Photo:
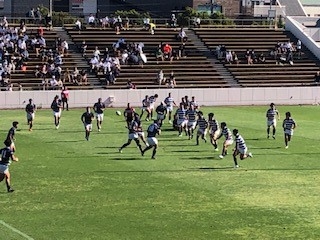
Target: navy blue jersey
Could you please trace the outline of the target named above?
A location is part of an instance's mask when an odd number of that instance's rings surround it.
[[[51,105],[51,109],[55,112],[59,112],[61,107],[61,103],[57,100],[54,100]]]
[[[91,124],[94,117],[93,113],[89,112],[84,112],[81,117],[81,120],[85,122],[83,123],[90,124]]]
[[[13,155],[13,151],[8,147],[4,148],[0,150],[1,155],[1,159],[0,164],[5,165],[9,165]]]
[[[157,133],[158,133],[160,128],[156,123],[153,123],[148,127],[147,132],[147,137],[155,137]]]
[[[164,105],[160,105],[156,108],[156,112],[161,115],[164,115],[166,112],[166,107]]]
[[[11,143],[13,140],[15,135],[16,129],[15,127],[11,127],[8,132],[6,139],[7,142]]]
[[[93,108],[95,112],[95,113],[100,114],[102,114],[105,108],[105,104],[101,102],[98,102],[94,104]]]
[[[28,113],[34,113],[36,109],[36,105],[34,104],[30,104],[30,103],[26,105],[25,111]]]

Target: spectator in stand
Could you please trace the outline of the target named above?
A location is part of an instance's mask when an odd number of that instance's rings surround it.
[[[169,76],[170,77],[166,80],[166,84],[168,88],[174,88],[176,85],[176,81],[175,76],[173,71],[172,71]]]
[[[77,19],[75,23],[75,30],[81,31],[82,29],[82,24],[80,20],[81,19]]]
[[[55,76],[53,75],[51,78],[50,82],[50,86],[51,90],[57,90],[58,86],[58,81],[57,81]]]
[[[130,80],[128,80],[127,83],[127,89],[136,89],[136,85]]]
[[[166,77],[165,79],[163,71],[161,68],[157,74],[156,79],[158,84],[161,85],[166,83]]]
[[[61,50],[63,55],[68,56],[69,45],[67,41],[65,40],[63,40],[61,44]]]
[[[35,12],[34,14],[35,16],[35,23],[37,24],[41,24],[42,20],[42,15],[39,7],[38,7]]]
[[[196,28],[200,28],[201,24],[201,20],[200,17],[195,17],[193,20],[194,27]]]
[[[160,43],[157,48],[155,53],[156,57],[157,65],[159,61],[159,59],[162,61],[164,61],[164,54],[162,50],[162,46]]]
[[[227,50],[225,45],[221,45],[220,50],[219,60],[220,59],[224,60],[223,59],[225,58]]]
[[[177,36],[177,39],[183,43],[187,42],[188,38],[188,37],[184,29],[182,28],[181,28]]]
[[[80,52],[81,51],[83,57],[86,57],[87,45],[85,40],[82,41]]]
[[[258,63],[263,64],[267,63],[266,62],[266,59],[264,53],[261,53],[258,57]]]
[[[75,67],[72,74],[72,80],[74,84],[79,85],[80,77],[80,73],[77,67]]]
[[[167,43],[166,43],[163,48],[164,59],[170,60],[172,55],[172,49],[171,45],[170,45]]]
[[[238,66],[240,61],[239,60],[239,59],[236,53],[233,51],[232,53],[233,63],[234,63]]]
[[[71,72],[69,68],[66,68],[65,72],[64,70],[63,79],[64,84],[66,82],[70,82],[68,83],[72,82],[72,76]]]
[[[299,38],[296,44],[296,47],[295,47],[297,55],[297,59],[301,59],[302,49],[302,43],[300,39]]]
[[[183,58],[187,57],[186,56],[185,47],[185,43],[181,43],[179,46],[178,53],[178,59]]]
[[[232,53],[231,51],[227,51],[225,59],[225,63],[230,64],[234,63],[233,62],[233,58]]]
[[[130,22],[129,18],[127,17],[129,16],[126,16],[124,21],[123,22],[123,26],[124,30],[129,30]]]
[[[47,30],[51,30],[52,28],[52,18],[50,14],[48,13],[45,19],[45,23],[46,21],[45,25],[47,29]]]
[[[253,63],[251,52],[249,49],[247,49],[245,55],[247,62],[248,65],[252,65]]]
[[[82,85],[88,85],[88,82],[87,73],[85,69],[82,69],[80,73],[81,79],[80,81],[80,85],[84,84]]]
[[[110,27],[109,17],[107,16],[105,17],[100,20],[101,24],[101,26],[104,30],[106,27]]]
[[[64,86],[63,82],[60,77],[58,77],[57,84],[58,89],[61,90],[62,90]]]
[[[175,28],[176,30],[177,23],[177,19],[175,15],[176,14],[171,14],[170,25],[171,28]]]
[[[146,17],[143,19],[143,29],[149,31],[150,29],[150,18]]]
[[[88,23],[90,27],[95,27],[95,18],[93,14],[91,13],[88,18]]]
[[[314,82],[315,80],[315,84],[318,85],[320,84],[320,70],[316,72]]]

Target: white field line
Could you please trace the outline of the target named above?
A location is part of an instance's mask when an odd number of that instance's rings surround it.
[[[0,219],[0,224],[6,227],[16,233],[20,235],[29,240],[34,240],[33,238],[29,236],[24,233],[13,227],[1,220]]]

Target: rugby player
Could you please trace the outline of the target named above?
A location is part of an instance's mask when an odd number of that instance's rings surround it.
[[[188,138],[189,140],[193,138],[194,131],[196,127],[197,123],[197,114],[196,110],[195,110],[193,105],[190,105],[189,109],[186,111],[187,121],[187,130]]]
[[[296,127],[296,123],[294,119],[292,119],[291,114],[290,112],[286,112],[286,117],[283,122],[282,126],[284,130],[285,148],[287,149],[289,147],[289,143],[291,140],[294,130]]]
[[[206,137],[207,130],[208,126],[208,121],[204,118],[203,113],[204,112],[200,111],[198,113],[198,119],[196,125],[197,126],[198,126],[196,141],[196,145],[199,145],[199,139],[200,137],[204,140],[205,144],[207,142]],[[193,107],[192,104],[191,106]]]
[[[218,151],[217,137],[219,136],[219,126],[218,122],[214,117],[214,113],[209,113],[208,116],[209,131],[210,137],[210,141],[213,146],[215,151]]]
[[[29,131],[32,131],[33,123],[35,116],[36,109],[36,105],[34,104],[32,99],[29,99],[29,103],[26,105],[25,109],[27,117],[27,123],[29,126]]]
[[[241,154],[240,155],[240,160],[243,160],[247,158],[247,157],[251,157],[252,158],[253,156],[251,152],[247,153],[248,150],[244,139],[243,138],[239,133],[238,129],[233,129],[233,134],[235,137],[235,143],[236,143],[233,154],[233,158],[235,166],[235,168],[238,168],[239,166],[237,160],[237,155]]]
[[[266,113],[267,123],[267,138],[271,137],[270,136],[270,129],[272,126],[272,138],[275,139],[276,130],[277,120],[277,119],[280,120],[280,114],[278,110],[276,108],[274,103],[271,103],[270,105],[270,109],[268,109]]]
[[[169,123],[170,124],[172,124],[172,118],[173,106],[176,106],[176,104],[172,96],[171,97],[171,93],[169,93],[167,97],[164,100],[165,105],[166,103],[168,117]]]
[[[182,137],[182,133],[183,129],[186,133],[186,130],[187,122],[186,111],[183,104],[181,103],[180,102],[180,106],[177,110],[175,114],[175,116],[177,119],[177,124],[179,133],[179,137]],[[186,134],[187,136],[187,133]]]
[[[219,139],[223,136],[225,137],[225,141],[224,141],[221,155],[219,155],[219,158],[225,158],[223,157],[227,155],[227,148],[231,145],[233,144],[233,138],[232,134],[230,130],[225,122],[222,122],[220,126],[221,126],[221,130],[220,134],[217,139]]]
[[[91,111],[90,107],[86,107],[86,112],[83,113],[81,117],[81,120],[84,125],[85,131],[85,138],[88,142],[89,140],[90,133],[92,130],[92,122],[94,118],[94,114]]]
[[[102,124],[104,117],[105,104],[102,102],[102,98],[100,98],[97,100],[99,101],[94,104],[93,109],[96,115],[96,121],[98,122],[96,122],[98,130],[100,133],[102,126]]]
[[[154,120],[154,123],[153,123],[148,127],[147,132],[147,141],[149,145],[145,149],[141,151],[142,156],[144,156],[144,153],[150,149],[153,148],[153,150],[152,154],[151,159],[155,159],[155,157],[157,150],[158,145],[158,141],[156,137],[157,133],[159,135],[161,131],[159,125],[158,125],[156,120]]]

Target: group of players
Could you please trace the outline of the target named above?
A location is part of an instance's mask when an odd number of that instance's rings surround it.
[[[199,145],[200,138],[207,143],[207,132],[209,132],[210,143],[214,146],[214,151],[218,151],[218,140],[223,137],[222,151],[218,158],[224,158],[227,154],[227,149],[235,142],[235,146],[233,152],[234,167],[238,169],[237,155],[242,160],[248,157],[252,157],[252,153],[248,151],[245,140],[240,134],[238,129],[230,130],[227,126],[227,122],[221,122],[220,126],[215,118],[214,113],[209,113],[207,120],[193,96],[190,101],[188,96],[183,97],[176,111],[173,107],[177,106],[170,92],[167,97],[156,108],[155,105],[159,95],[146,96],[142,101],[141,114],[137,113],[133,107],[128,102],[127,107],[124,111],[124,116],[127,124],[128,134],[128,140],[119,148],[119,152],[122,152],[124,148],[131,144],[133,139],[136,143],[143,157],[145,152],[153,148],[151,158],[155,159],[158,146],[158,142],[157,135],[160,135],[163,122],[167,117],[169,122],[178,132],[178,136],[182,137],[183,131],[190,141],[196,134],[196,145]],[[4,142],[5,147],[0,150],[1,155],[0,162],[0,182],[5,179],[8,192],[13,192],[10,182],[10,177],[9,166],[12,161],[18,161],[18,157],[14,156],[15,148],[15,134],[19,123],[15,120],[10,129]],[[84,125],[85,133],[85,139],[89,140],[90,133],[92,130],[92,122],[96,119],[97,128],[100,133],[104,116],[105,105],[100,97],[97,102],[93,105],[93,113],[90,107],[86,107],[86,111],[81,116],[81,120]],[[276,108],[274,103],[271,103],[266,115],[267,121],[267,138],[270,138],[270,134],[272,129],[272,138],[275,140],[277,120],[280,120],[280,113]],[[291,116],[291,112],[286,112],[282,125],[284,132],[285,148],[287,149],[295,128],[296,128],[296,122]],[[50,105],[53,112],[55,128],[59,128],[61,113],[65,106],[57,94]],[[31,98],[25,108],[29,130],[32,131],[33,123],[35,116],[36,106]],[[147,140],[145,138],[141,120],[145,112],[147,115],[145,119],[147,121],[154,120],[147,128]],[[145,144],[145,148],[142,147],[140,140]]]

